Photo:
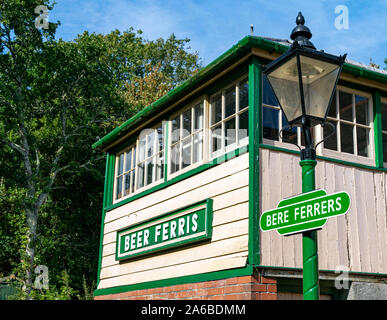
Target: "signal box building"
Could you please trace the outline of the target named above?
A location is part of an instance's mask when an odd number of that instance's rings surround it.
[[[247,36],[202,70],[167,94],[144,109],[98,141],[92,146],[106,153],[106,174],[104,191],[96,299],[302,299],[302,235],[281,236],[276,231],[262,232],[259,225],[259,214],[276,206],[281,200],[301,193],[300,151],[294,144],[303,145],[300,129],[282,130],[287,124],[274,95],[262,73],[262,67],[288,50],[291,43],[286,40]],[[335,133],[317,146],[316,188],[328,192],[347,191],[352,199],[348,214],[329,219],[318,235],[320,299],[338,299],[387,298],[387,72],[347,60],[343,68],[327,119],[336,127]],[[332,128],[317,126],[312,133],[315,144],[328,137]]]

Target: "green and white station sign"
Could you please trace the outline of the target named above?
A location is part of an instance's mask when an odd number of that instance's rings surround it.
[[[260,220],[260,226],[262,231],[268,231],[275,230],[282,235],[288,235],[302,232],[321,228],[326,222],[328,218],[346,214],[350,207],[350,198],[347,192],[343,191],[328,195],[325,190],[320,189],[293,197],[285,199],[280,201],[276,209],[269,210],[262,213]]]
[[[211,239],[212,233],[212,199],[208,199],[196,203],[162,215],[153,219],[118,231],[116,242],[116,260],[127,259],[168,249],[183,246],[197,242]]]

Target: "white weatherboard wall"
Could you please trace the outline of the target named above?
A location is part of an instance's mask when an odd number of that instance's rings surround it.
[[[121,206],[106,213],[104,230],[102,260],[99,289],[197,274],[241,267],[245,267],[248,253],[248,184],[249,176],[248,167],[249,161],[248,152],[161,190],[160,190]],[[134,224],[140,223],[174,210],[208,198],[213,198],[213,231],[211,241],[198,243],[187,248],[177,248],[164,253],[152,254],[133,260],[125,260],[120,262],[115,260],[116,240],[116,231]]]
[[[325,189],[328,194],[340,191],[347,191],[351,198],[351,207],[349,212],[345,215],[328,219],[322,230],[318,231],[319,270],[337,270],[344,266],[355,272],[387,273],[387,173],[339,164],[321,160],[317,160],[316,173],[316,188]],[[261,158],[260,170],[261,188],[261,212],[275,208],[281,199],[300,194],[302,190],[301,171],[298,155],[291,154],[262,148],[260,152]],[[261,264],[268,266],[293,267],[302,268],[302,235],[282,236],[275,231],[260,232],[261,258]]]

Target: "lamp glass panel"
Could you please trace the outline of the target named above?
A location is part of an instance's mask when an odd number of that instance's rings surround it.
[[[300,58],[302,77],[306,115],[316,117],[322,119],[324,118],[332,95],[335,88],[336,81],[339,74],[340,67],[338,65],[303,56],[300,56]]]
[[[279,103],[286,117],[289,122],[301,116],[302,112],[300,96],[297,62],[296,56],[295,56],[277,68],[267,75],[267,79],[268,79],[277,97]]]

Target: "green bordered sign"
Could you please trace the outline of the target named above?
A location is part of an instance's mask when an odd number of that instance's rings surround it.
[[[347,192],[343,191],[328,195],[325,190],[317,190],[303,194],[280,201],[276,209],[263,212],[260,219],[260,226],[262,231],[268,231],[275,230],[282,235],[288,235],[321,228],[326,223],[327,219],[347,213],[350,207],[350,198]]]
[[[212,199],[206,199],[206,200],[165,214],[152,220],[117,231],[116,248],[116,260],[126,259],[188,244],[199,241],[210,239],[212,235]]]

